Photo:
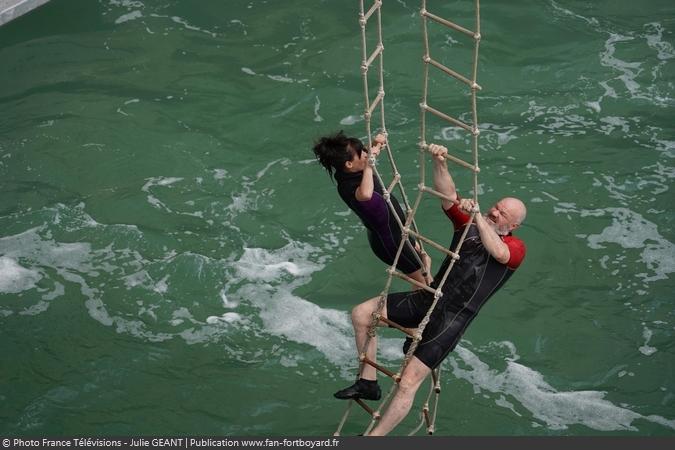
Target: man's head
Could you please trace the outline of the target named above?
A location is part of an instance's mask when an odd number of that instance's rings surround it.
[[[509,197],[505,197],[497,202],[492,208],[490,208],[484,216],[487,221],[499,235],[506,235],[519,227],[526,217],[526,208],[523,202],[517,198]]]
[[[320,138],[315,144],[313,148],[314,153],[318,161],[328,172],[332,178],[334,172],[342,171],[345,172],[356,172],[364,170],[368,163],[366,150],[359,139],[348,137],[341,131],[336,134]]]

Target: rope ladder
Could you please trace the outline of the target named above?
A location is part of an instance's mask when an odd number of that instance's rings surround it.
[[[470,220],[453,251],[426,237],[419,231],[415,221],[415,216],[424,195],[428,194],[441,199],[451,200],[426,184],[426,157],[429,152],[427,121],[427,115],[430,114],[472,135],[472,161],[468,162],[457,156],[447,154],[447,159],[472,172],[473,184],[473,199],[478,202],[478,150],[479,130],[476,103],[476,94],[481,88],[476,82],[480,38],[480,0],[475,0],[475,27],[472,31],[428,11],[426,0],[421,0],[420,14],[424,47],[423,62],[423,87],[420,108],[419,177],[418,192],[412,207],[406,194],[388,139],[385,146],[394,178],[389,185],[385,185],[377,166],[373,165],[373,172],[385,190],[384,197],[401,230],[402,238],[393,262],[387,270],[388,275],[384,287],[379,296],[377,309],[372,318],[367,339],[363,348],[359,349],[359,376],[365,363],[393,379],[392,387],[375,409],[360,399],[350,400],[334,434],[339,437],[355,402],[372,418],[363,434],[368,434],[377,423],[396,392],[401,376],[412,357],[434,310],[442,297],[442,289],[459,257],[459,253],[476,212],[471,215]],[[375,0],[366,10],[366,0],[359,0],[359,23],[361,30],[361,67],[364,95],[364,120],[369,143],[372,135],[372,115],[379,109],[381,132],[387,137],[384,104],[384,47],[382,37],[382,0]],[[394,277],[404,280],[434,295],[434,299],[424,318],[413,332],[381,316]],[[428,30],[430,21],[473,39],[473,60],[471,74],[467,77],[444,65],[431,55]],[[415,237],[420,246],[420,253],[424,254],[424,243],[452,258],[436,288],[420,283],[397,270],[396,266],[405,244],[410,246],[409,236]],[[464,84],[470,89],[470,104],[472,123],[466,123],[429,105],[429,86],[430,66]],[[412,338],[412,342],[402,362],[396,371],[385,368],[365,355],[372,338],[376,337],[376,329],[380,321]],[[424,425],[428,434],[434,434],[440,391],[440,369],[432,370],[429,391],[422,407],[420,424],[408,434],[416,434]],[[391,193],[397,186],[406,209],[406,221],[401,223],[390,199]],[[379,87],[375,97],[371,102],[368,77],[369,69],[377,61]],[[367,42],[367,26],[375,17],[377,43],[372,53],[368,53]],[[371,163],[374,158],[369,154]]]

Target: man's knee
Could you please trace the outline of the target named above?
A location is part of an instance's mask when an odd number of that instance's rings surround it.
[[[398,388],[401,393],[405,395],[412,395],[414,396],[419,387],[421,383],[417,380],[412,377],[408,376],[403,376],[399,382]]]
[[[370,299],[354,307],[351,314],[353,326],[358,327],[369,326],[372,321],[373,315],[372,315],[376,308],[376,304],[373,300],[377,299]]]
[[[403,372],[398,388],[403,394],[414,395],[419,388],[421,384],[431,371],[431,369],[429,368],[416,357],[414,357]]]

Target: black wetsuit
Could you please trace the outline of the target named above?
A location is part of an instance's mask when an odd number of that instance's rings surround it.
[[[378,179],[374,178],[374,190],[372,198],[366,201],[357,201],[355,193],[361,182],[363,174],[362,172],[353,172],[353,173],[338,171],[335,175],[339,195],[348,206],[360,218],[367,230],[369,243],[376,256],[386,264],[392,265],[402,236],[401,230],[395,218],[383,197],[384,190]],[[398,260],[397,269],[406,274],[414,272],[422,267],[414,249],[415,242],[412,237],[408,239],[412,246],[405,245]],[[405,224],[405,215],[400,205],[395,197],[391,194],[390,199],[401,222]]]
[[[430,368],[434,368],[452,351],[471,322],[488,299],[509,279],[524,257],[525,247],[521,240],[510,234],[501,238],[508,245],[512,256],[507,264],[501,264],[492,257],[483,245],[476,225],[472,223],[460,251],[460,258],[455,264],[442,288],[443,295],[433,312],[425,329],[421,340],[414,355]],[[390,294],[387,299],[387,314],[388,318],[405,327],[416,328],[433,301],[433,295],[426,291],[418,291]],[[460,213],[456,205],[445,213],[454,221],[456,229],[450,249],[455,249],[469,217]],[[435,289],[451,261],[448,256],[442,263],[432,284]]]

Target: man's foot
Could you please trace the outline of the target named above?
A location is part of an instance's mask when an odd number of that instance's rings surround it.
[[[357,382],[350,386],[335,393],[333,397],[340,399],[354,399],[377,400],[381,399],[381,390],[376,380],[369,380],[359,379]]]

